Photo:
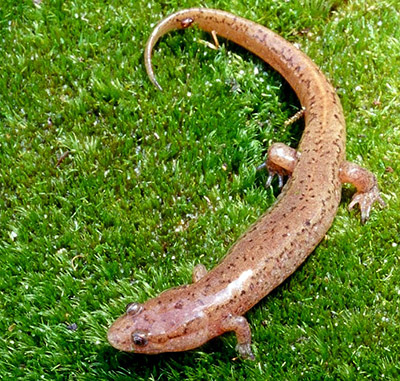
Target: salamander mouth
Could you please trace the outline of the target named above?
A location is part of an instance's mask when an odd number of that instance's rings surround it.
[[[134,350],[130,336],[126,334],[121,333],[120,329],[115,329],[114,325],[113,324],[108,331],[107,336],[108,341],[110,345],[119,350],[129,352],[133,352]]]
[[[126,333],[122,335],[120,330],[114,329],[112,325],[107,333],[107,337],[108,341],[112,347],[121,351],[139,354],[143,354],[154,355],[159,354],[164,352],[163,350],[152,347],[134,345],[132,341],[131,335]]]

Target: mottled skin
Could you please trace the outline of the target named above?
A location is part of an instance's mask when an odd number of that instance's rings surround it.
[[[108,331],[108,341],[119,350],[150,354],[188,350],[194,348],[227,331],[235,331],[238,342],[237,348],[242,357],[253,358],[250,346],[251,336],[249,325],[242,315],[294,272],[322,239],[331,225],[340,202],[342,182],[351,182],[358,190],[349,207],[359,203],[363,222],[368,217],[371,206],[376,200],[383,205],[374,175],[356,165],[345,161],[345,122],[340,102],[332,86],[318,68],[308,57],[287,41],[266,28],[250,21],[219,10],[207,9],[186,9],[171,15],[157,25],[147,43],[145,55],[146,68],[153,83],[161,89],[154,76],[151,63],[151,51],[158,39],[169,30],[189,27],[194,24],[208,32],[214,31],[219,35],[237,43],[260,57],[282,74],[296,92],[305,111],[305,129],[297,151],[281,143],[276,143],[270,147],[265,166],[270,175],[269,182],[275,174],[281,179],[288,174],[289,179],[277,201],[239,240],[220,264],[207,274],[203,265],[196,266],[193,276],[194,283],[169,290],[143,304],[133,303],[128,305],[126,313],[117,320]]]

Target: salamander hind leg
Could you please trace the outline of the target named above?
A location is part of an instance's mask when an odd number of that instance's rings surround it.
[[[350,183],[356,187],[357,191],[354,195],[349,205],[349,210],[352,210],[355,205],[359,204],[361,215],[361,220],[363,224],[368,219],[372,205],[377,201],[382,206],[386,205],[383,199],[381,198],[376,177],[369,171],[353,163],[345,161],[340,168],[340,179],[342,183]]]
[[[251,349],[251,334],[250,327],[246,319],[242,316],[236,316],[230,314],[223,320],[221,324],[221,328],[224,332],[233,331],[235,332],[237,338],[237,342],[236,349],[240,355],[245,359],[254,360],[255,358],[253,353]]]
[[[299,153],[294,149],[282,143],[275,143],[270,146],[268,151],[266,161],[256,169],[259,170],[265,168],[268,172],[269,175],[266,183],[266,187],[270,186],[274,176],[278,176],[279,186],[281,189],[283,186],[283,177],[291,175],[298,161]]]

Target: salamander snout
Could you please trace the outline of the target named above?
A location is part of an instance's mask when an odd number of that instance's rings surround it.
[[[138,317],[143,310],[143,305],[136,303],[129,303],[126,307],[126,313],[115,321],[108,331],[107,337],[110,344],[117,349],[128,352],[135,351],[135,347],[144,348],[148,342],[147,333],[143,330],[138,330],[135,323],[136,317]]]

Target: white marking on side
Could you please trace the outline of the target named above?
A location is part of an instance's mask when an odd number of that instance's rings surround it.
[[[214,300],[213,299],[213,304],[221,304],[232,298],[235,293],[237,293],[246,287],[246,284],[253,274],[253,270],[249,269],[241,273],[239,277],[230,283],[229,283],[227,287],[216,294]]]

